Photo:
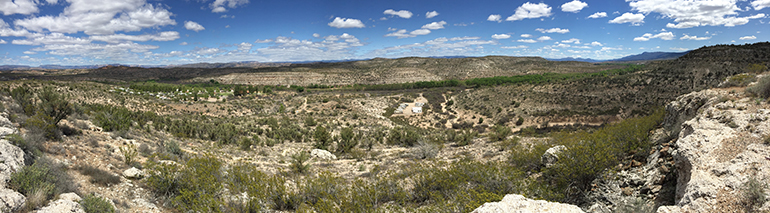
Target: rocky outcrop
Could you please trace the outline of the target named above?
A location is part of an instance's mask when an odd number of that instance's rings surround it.
[[[0,139],[0,188],[4,188],[6,183],[10,178],[11,174],[21,169],[24,165],[24,153],[22,149],[12,144],[8,141],[4,139]]]
[[[677,174],[676,187],[675,206],[665,206],[658,208],[658,212],[713,212],[736,211],[735,207],[741,207],[742,185],[752,178],[762,182],[770,181],[770,147],[761,141],[770,131],[770,111],[765,104],[758,103],[748,98],[730,100],[731,95],[725,91],[713,90],[706,90],[685,95],[668,105],[664,127],[676,136],[675,149],[670,151],[673,157]],[[767,203],[762,209],[768,209]]]
[[[67,193],[59,195],[59,199],[53,202],[37,211],[37,213],[85,213],[80,204],[78,203],[81,199],[77,194],[73,193]]]
[[[14,191],[10,189],[2,188],[0,191],[0,212],[15,212],[19,210],[26,202],[26,197],[18,192]]]
[[[26,200],[25,196],[11,189],[6,189],[6,184],[13,173],[19,171],[24,165],[24,151],[20,148],[10,143],[8,140],[0,139],[0,212],[13,212],[18,210],[25,204]],[[0,113],[0,138],[3,138],[9,134],[17,133],[17,129],[13,125],[8,119],[6,113]]]
[[[310,151],[310,153],[312,157],[324,160],[336,160],[337,158],[336,156],[328,151],[320,149],[314,149]]]
[[[474,210],[473,213],[504,213],[508,212],[527,213],[545,213],[549,212],[560,213],[580,213],[584,212],[579,207],[572,205],[545,201],[543,200],[535,200],[529,199],[521,195],[513,194],[508,194],[499,202],[492,202],[486,203]]]
[[[145,175],[145,173],[141,170],[134,167],[133,167],[129,169],[128,169],[123,172],[123,176],[130,179],[140,179],[144,177]]]
[[[559,160],[559,156],[558,155],[562,152],[566,150],[566,146],[562,145],[558,145],[550,148],[545,151],[541,158],[542,164],[547,168],[552,166]]]

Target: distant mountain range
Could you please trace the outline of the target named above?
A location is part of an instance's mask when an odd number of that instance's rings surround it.
[[[572,57],[556,59],[546,59],[553,61],[577,61],[594,63],[605,62],[622,62],[639,61],[662,60],[676,59],[690,52],[689,50],[684,52],[644,52],[640,54],[623,57],[618,59],[604,60],[598,60],[587,58],[572,58]]]
[[[113,64],[91,65],[77,65],[73,66],[59,65],[42,65],[37,67],[33,67],[24,65],[0,65],[0,70],[39,70],[62,69],[96,69],[101,67],[110,66],[138,67],[147,68],[254,68],[287,66],[293,64],[324,63],[332,63],[366,60],[371,59],[347,59],[345,60],[307,61],[293,62],[267,62],[247,61],[223,63],[200,63],[176,65],[131,65]],[[599,60],[588,58],[575,58],[571,57],[554,59],[545,58],[550,61],[574,61],[594,63],[609,62],[623,62],[638,61],[661,60],[675,59],[690,52],[689,50],[684,52],[644,52],[640,54],[623,57],[618,59],[604,60]],[[437,56],[428,58],[444,59],[463,58],[469,58],[469,56]]]

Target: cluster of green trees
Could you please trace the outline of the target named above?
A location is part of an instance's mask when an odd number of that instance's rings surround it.
[[[74,109],[72,104],[67,101],[67,97],[58,92],[52,87],[45,87],[36,92],[29,85],[24,85],[11,89],[7,89],[5,93],[10,94],[19,105],[23,114],[30,117],[23,122],[23,127],[38,129],[43,131],[47,139],[59,139],[61,135],[61,131],[57,125],[63,119],[73,113]]]
[[[627,68],[614,69],[593,73],[572,73],[566,74],[552,73],[536,74],[512,76],[502,76],[486,78],[476,78],[464,81],[465,85],[472,86],[492,86],[508,84],[536,84],[561,81],[565,80],[586,78],[591,77],[603,77],[615,75],[622,75],[638,71],[642,69],[645,65],[639,65],[629,64]]]

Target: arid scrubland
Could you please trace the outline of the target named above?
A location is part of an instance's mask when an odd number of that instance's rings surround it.
[[[675,60],[608,65],[520,58],[446,59],[379,59],[331,64],[271,67],[255,71],[199,71],[209,76],[168,79],[156,75],[157,70],[148,71],[147,78],[120,80],[123,73],[114,77],[111,73],[134,68],[108,68],[87,73],[35,75],[8,74],[16,80],[0,82],[1,108],[8,124],[3,123],[5,141],[23,150],[23,164],[13,170],[5,187],[25,196],[23,204],[0,206],[5,211],[33,212],[57,203],[74,192],[83,211],[95,212],[469,212],[488,202],[500,201],[507,193],[577,205],[588,211],[608,210],[629,212],[679,204],[682,169],[668,149],[674,149],[680,129],[665,127],[675,115],[669,103],[688,93],[719,86],[720,103],[738,103],[748,111],[767,110],[770,83],[767,76],[768,44],[739,46],[718,46],[701,48]],[[254,83],[239,74],[259,79],[260,74],[284,74],[308,67],[322,80],[302,84]],[[745,201],[756,209],[767,209],[764,187],[767,179],[746,182]],[[652,159],[661,159],[650,166],[661,175],[659,182],[624,184],[611,181],[629,179],[627,173],[638,172]],[[765,138],[750,143],[767,147],[768,131],[749,118],[730,124]],[[401,81],[378,75],[398,67]],[[423,72],[436,78],[409,79],[411,74]],[[488,68],[468,75],[456,70],[470,70]],[[339,79],[351,81],[345,85],[327,82]],[[738,155],[727,150],[728,160]],[[408,64],[419,71],[401,69]],[[496,66],[484,65],[491,60]]]

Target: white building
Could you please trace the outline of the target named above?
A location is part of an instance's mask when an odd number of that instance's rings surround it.
[[[412,110],[413,113],[422,113],[422,107],[413,107]]]

